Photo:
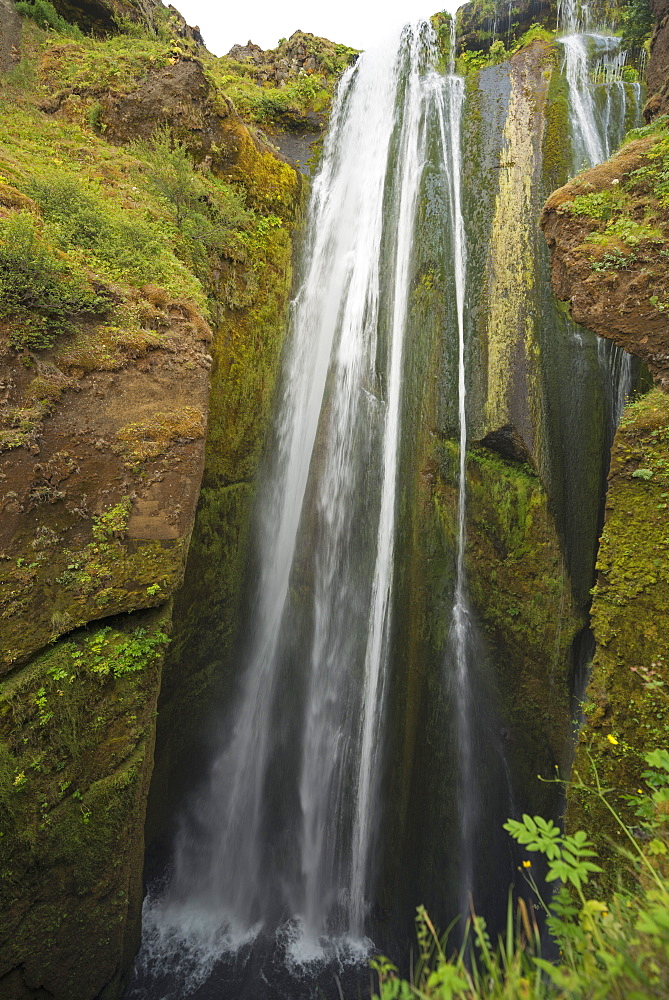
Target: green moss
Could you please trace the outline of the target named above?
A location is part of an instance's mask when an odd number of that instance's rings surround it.
[[[546,106],[546,125],[544,135],[542,153],[546,193],[551,192],[565,183],[571,172],[571,151],[565,139],[569,129],[569,109],[568,84],[563,74],[552,71]],[[557,64],[557,53],[554,49],[554,59]]]
[[[523,788],[533,797],[533,808],[550,807],[551,791],[537,781],[537,772],[550,777],[550,761],[566,768],[570,712],[571,646],[584,624],[576,609],[547,495],[535,473],[527,466],[506,460],[484,448],[470,449],[467,464],[467,538],[466,561],[471,597],[495,651],[501,693],[514,737],[517,771]],[[434,498],[449,548],[454,547],[457,528],[457,501],[458,449],[454,442],[444,441],[441,446],[440,481]]]
[[[82,107],[91,107],[97,96],[105,90],[112,89],[117,93],[127,93],[143,81],[151,70],[166,68],[188,52],[192,53],[196,46],[188,39],[179,40],[154,38],[145,35],[136,38],[121,33],[105,39],[83,38],[65,41],[57,36],[46,34],[40,37],[41,51],[39,62],[39,76],[44,85],[61,90],[70,89],[84,99]]]
[[[0,686],[0,842],[1,900],[0,933],[6,943],[3,954],[5,968],[23,965],[31,981],[61,996],[94,996],[117,974],[118,958],[140,899],[142,827],[151,757],[155,711],[161,660],[171,613],[170,606],[109,620],[106,624],[77,632],[47,649]],[[114,669],[100,669],[105,650]],[[45,948],[34,949],[34,940],[40,940]]]
[[[666,526],[669,497],[669,397],[654,389],[626,408],[613,448],[605,523],[597,561],[598,579],[593,592],[592,623],[597,646],[585,707],[585,722],[578,745],[575,767],[584,780],[592,781],[592,760],[603,785],[612,790],[611,801],[620,814],[633,823],[633,816],[625,796],[635,794],[645,767],[642,754],[665,745],[669,723],[669,703],[664,686],[669,679],[669,641],[664,623],[669,615],[669,531]],[[621,843],[620,832],[603,806],[588,796],[579,797],[572,791],[568,803],[568,824],[572,830],[582,825],[590,831],[602,856],[607,859],[606,874],[601,877],[602,891],[612,888],[625,861],[611,849],[611,843]]]
[[[34,537],[16,540],[21,550],[32,553],[28,558],[5,559],[0,566],[0,629],[3,671],[7,670],[30,654],[58,636],[89,621],[120,612],[161,604],[165,595],[174,593],[182,580],[188,539],[180,538],[173,541],[132,541],[110,535],[122,535],[125,506],[121,503],[91,521],[88,537],[93,539],[77,548],[58,545],[57,519],[48,529],[44,524]],[[149,592],[157,583],[159,591]]]
[[[222,313],[219,333],[212,346],[216,366],[210,401],[210,423],[207,441],[206,480],[219,483],[234,483],[252,478],[257,468],[265,436],[278,368],[279,357],[287,322],[287,307],[291,278],[291,242],[289,230],[281,224],[258,227],[255,238],[247,242],[250,275],[233,271],[227,276],[232,285],[228,297],[235,304]]]

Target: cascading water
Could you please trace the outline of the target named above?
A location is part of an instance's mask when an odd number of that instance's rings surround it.
[[[424,22],[405,30],[385,47],[365,53],[341,81],[320,170],[311,196],[304,274],[293,309],[292,332],[275,432],[258,519],[259,581],[245,657],[246,667],[231,735],[181,825],[168,884],[145,903],[143,947],[137,967],[140,975],[174,976],[180,997],[205,985],[216,965],[257,937],[283,936],[286,956],[299,964],[334,955],[357,941],[365,949],[366,914],[372,899],[373,849],[378,820],[377,791],[382,762],[386,679],[389,670],[404,358],[416,206],[424,165],[428,128],[437,112],[455,229],[460,354],[463,361],[464,237],[459,202],[459,123],[464,92],[462,81],[434,74],[434,31]],[[464,606],[464,478],[462,474],[459,602]],[[463,466],[466,437],[463,366],[459,376]]]
[[[622,78],[628,55],[621,47],[620,37],[590,32],[587,6],[580,8],[573,0],[563,6],[560,15],[561,28],[570,33],[560,38],[564,53],[563,69],[568,85],[572,146],[572,173],[597,165],[607,159],[622,141],[627,130],[639,124],[641,108],[641,84],[637,81],[626,81]],[[625,399],[632,386],[632,371],[631,356],[612,343],[598,338],[597,353],[600,365],[609,385],[609,446],[612,441]]]
[[[449,300],[441,336],[458,344],[447,392],[458,405],[450,433],[458,438],[456,516],[448,630],[438,649],[443,665],[438,697],[446,702],[443,757],[453,771],[448,816],[457,816],[445,910],[468,916],[471,903],[493,894],[502,898],[514,869],[502,863],[501,822],[515,812],[505,729],[497,712],[495,665],[469,597],[466,564],[468,401],[472,423],[477,415],[467,396],[466,362],[472,339],[466,306],[468,259],[463,204],[462,123],[466,88],[454,71],[455,22],[452,18],[449,74],[434,72],[434,34],[427,23],[407,28],[388,45],[365,53],[341,80],[321,165],[311,196],[302,278],[295,301],[274,432],[260,491],[256,523],[257,583],[250,630],[240,653],[241,682],[231,721],[221,720],[225,743],[184,816],[166,883],[147,898],[135,997],[259,997],[257,983],[266,973],[253,956],[270,954],[273,982],[269,996],[309,996],[292,983],[284,995],[274,986],[278,968],[303,970],[367,955],[379,905],[374,857],[382,811],[380,784],[386,764],[385,729],[393,670],[404,651],[396,640],[401,487],[407,441],[403,441],[404,377],[412,356],[412,295],[440,274]],[[640,104],[638,86],[622,83],[623,58],[616,39],[571,34],[562,39],[573,139],[574,171],[604,157]],[[607,344],[596,354],[611,386],[611,421],[616,420],[629,382],[626,356]],[[429,279],[413,266],[420,216],[433,197],[443,234],[430,246]],[[220,970],[255,963],[251,992]],[[495,836],[494,859],[479,861]],[[476,269],[477,250],[471,250],[469,269]]]
[[[458,399],[459,451],[456,558],[456,578],[449,640],[455,667],[455,686],[456,720],[459,765],[459,797],[461,875],[460,884],[460,908],[462,913],[467,914],[473,891],[473,852],[477,781],[472,753],[472,728],[473,696],[471,675],[468,659],[471,647],[470,635],[471,625],[467,595],[465,557],[466,533],[466,455],[467,441],[464,308],[466,275],[466,247],[461,188],[461,122],[464,99],[464,79],[455,75],[455,18],[451,22],[451,59],[448,78],[435,82],[435,97],[438,109],[443,162],[451,220],[458,342]]]

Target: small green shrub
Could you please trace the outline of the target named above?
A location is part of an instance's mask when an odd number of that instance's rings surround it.
[[[669,992],[669,886],[666,860],[669,853],[669,751],[662,749],[645,754],[644,786],[630,797],[635,808],[636,826],[626,826],[609,803],[610,789],[603,788],[594,770],[594,785],[587,785],[575,774],[574,787],[601,800],[624,835],[626,847],[621,851],[635,877],[634,890],[617,889],[610,900],[596,899],[590,887],[591,876],[601,873],[591,841],[583,831],[565,835],[552,822],[537,816],[508,821],[504,827],[528,854],[521,867],[537,901],[532,907],[521,896],[514,916],[511,893],[508,900],[506,933],[494,943],[483,919],[475,915],[468,924],[463,945],[456,951],[440,938],[423,907],[418,908],[417,924],[418,958],[408,982],[385,957],[372,962],[380,985],[372,1000],[625,1000],[662,1000]],[[548,883],[562,883],[548,905],[532,874],[534,853],[546,857]],[[551,962],[541,957],[542,935],[532,909],[544,909],[547,927],[556,948],[556,959]],[[609,733],[608,741],[616,747],[618,740]]]
[[[151,632],[144,628],[138,628],[124,638],[113,638],[111,627],[104,627],[84,643],[86,651],[79,654],[87,668],[95,675],[105,678],[111,675],[117,678],[143,670],[162,650],[165,645],[170,642],[170,637],[161,631]]]
[[[68,22],[59,14],[51,3],[46,0],[19,0],[15,5],[18,13],[32,19],[44,30],[52,29],[61,34],[80,40],[85,36],[79,27]]]
[[[0,320],[7,320],[10,342],[14,348],[44,349],[52,346],[57,336],[72,329],[72,316],[81,313],[98,314],[104,312],[111,302],[105,294],[93,290],[83,270],[67,265],[42,238],[35,219],[29,212],[18,212],[8,220],[0,220]]]
[[[599,259],[593,259],[590,264],[590,268],[594,271],[599,272],[605,272],[615,270],[625,270],[637,259],[637,255],[633,252],[625,253],[616,246],[609,251],[605,252]]]
[[[578,195],[571,200],[563,203],[560,207],[560,212],[575,215],[583,216],[601,221],[610,221],[616,212],[620,210],[625,199],[624,192],[617,187],[582,195]]]
[[[60,245],[66,249],[82,248],[91,252],[99,261],[113,266],[117,273],[132,272],[136,281],[149,282],[155,275],[155,262],[162,250],[158,237],[149,224],[128,214],[121,217],[92,185],[85,185],[74,176],[63,174],[47,179],[32,179],[27,186],[27,191],[40,207],[44,217],[54,228]]]
[[[94,539],[99,542],[103,542],[112,537],[119,536],[124,537],[133,501],[128,497],[124,497],[120,502],[97,516],[93,517],[92,531]]]
[[[149,142],[141,141],[134,144],[133,149],[136,153],[148,166],[146,174],[150,184],[158,195],[168,204],[174,213],[177,225],[181,227],[185,219],[205,194],[205,189],[201,179],[194,170],[192,160],[185,145],[174,139],[168,127],[157,129]]]

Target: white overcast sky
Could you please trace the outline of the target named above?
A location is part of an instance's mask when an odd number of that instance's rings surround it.
[[[297,29],[360,49],[368,48],[382,33],[398,24],[428,16],[442,9],[454,10],[462,4],[455,0],[385,0],[371,4],[362,0],[235,0],[224,2],[216,0],[171,0],[190,25],[199,25],[208,49],[218,55],[225,54],[235,43],[244,44],[250,39],[264,49],[275,47],[281,37],[288,37]]]

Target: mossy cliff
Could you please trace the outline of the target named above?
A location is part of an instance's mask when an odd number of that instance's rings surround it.
[[[458,44],[459,51],[487,52],[495,41],[501,40],[508,49],[532,25],[539,24],[547,28],[555,28],[557,15],[556,4],[551,0],[518,0],[512,6],[496,0],[472,0],[457,10]]]
[[[669,391],[669,187],[666,176],[669,165],[669,136],[665,119],[633,132],[617,154],[606,163],[585,172],[552,194],[545,207],[541,223],[552,255],[552,282],[556,295],[568,303],[572,318],[646,361],[657,385]]]
[[[467,240],[466,359],[468,438],[466,497],[466,568],[476,646],[472,667],[477,694],[476,747],[478,793],[490,819],[485,843],[477,844],[477,898],[484,911],[497,916],[508,886],[508,871],[487,865],[485,858],[508,856],[500,826],[512,809],[557,816],[561,807],[556,786],[539,780],[568,770],[571,753],[571,689],[580,658],[594,568],[598,511],[603,465],[604,386],[597,380],[593,392],[569,381],[577,345],[573,337],[561,354],[553,344],[567,324],[547,289],[548,259],[536,221],[553,177],[567,172],[558,136],[567,132],[567,111],[555,48],[539,37],[505,61],[471,73],[467,78],[463,122],[463,211]],[[450,209],[431,168],[434,151],[428,140],[428,167],[419,203],[410,305],[410,339],[405,385],[394,648],[400,651],[390,693],[388,786],[395,790],[383,829],[389,845],[381,884],[393,885],[393,897],[383,895],[383,910],[393,915],[410,912],[413,898],[421,898],[438,924],[445,926],[457,910],[444,887],[459,884],[452,846],[458,838],[457,730],[453,652],[449,639],[456,569],[458,468],[457,329],[450,225],[442,224]],[[568,515],[566,494],[589,505],[578,537]],[[550,452],[553,441],[572,455],[569,467],[556,470]],[[598,373],[594,351],[588,354],[587,368]]]
[[[655,389],[627,406],[614,442],[606,508],[606,521],[601,538],[592,610],[592,623],[597,646],[584,707],[584,719],[573,768],[587,785],[594,785],[596,768],[599,782],[610,791],[610,802],[632,827],[634,823],[634,799],[640,787],[645,789],[643,754],[665,746],[669,714],[666,686],[669,675],[669,645],[666,622],[669,611],[669,531],[666,524],[669,498],[669,396]],[[620,828],[598,799],[577,789],[569,792],[567,822],[570,829],[585,828],[608,863],[599,879],[604,898],[615,886],[619,871],[626,863],[612,845],[626,847]]]
[[[599,781],[608,791],[610,802],[629,825],[635,826],[635,798],[645,787],[643,754],[666,744],[667,706],[664,691],[667,680],[666,618],[668,597],[666,503],[669,492],[669,396],[669,348],[667,242],[669,238],[666,181],[668,150],[666,120],[662,116],[628,135],[620,150],[605,164],[584,172],[552,194],[545,207],[541,223],[552,255],[552,283],[557,296],[567,303],[572,317],[646,362],[657,388],[626,406],[613,444],[607,492],[605,522],[600,541],[591,616],[596,645],[590,681],[583,706],[583,721],[573,771],[586,786]],[[606,862],[604,873],[596,877],[600,899],[609,895],[628,866],[618,847],[626,847],[620,828],[603,804],[577,784],[568,790],[566,821],[570,829],[586,828]],[[666,8],[658,3],[652,7],[657,18],[648,77],[650,97],[644,113],[649,120],[662,111],[666,78]]]
[[[45,995],[71,1000],[117,996],[139,940],[145,814],[154,758],[156,713],[170,635],[175,639],[167,676],[165,710],[170,719],[170,693],[181,697],[187,671],[180,654],[199,624],[186,610],[210,581],[200,567],[224,562],[227,582],[221,587],[221,657],[234,626],[253,482],[275,379],[291,276],[292,231],[300,212],[303,184],[297,171],[238,113],[216,79],[215,62],[179,16],[154,3],[134,12],[116,4],[74,4],[36,8],[21,24],[2,9],[3,29],[18,25],[0,82],[0,626],[3,676],[0,703],[2,917],[0,921],[0,997],[14,1000]],[[105,37],[94,39],[81,32],[94,28],[106,10]],[[180,592],[192,535],[188,589]],[[173,597],[183,626],[173,629]],[[200,499],[208,425],[207,474]]]

